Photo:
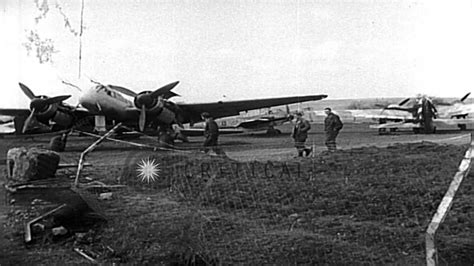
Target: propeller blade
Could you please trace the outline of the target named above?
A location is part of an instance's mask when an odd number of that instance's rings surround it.
[[[397,105],[401,106],[405,104],[409,101],[410,101],[410,98],[407,98],[403,100]]]
[[[287,115],[290,115],[290,109],[288,105],[286,105],[286,111]]]
[[[19,85],[24,94],[31,100],[32,99],[36,98],[36,97],[32,91],[25,85],[21,83],[19,83]]]
[[[30,114],[25,121],[22,129],[22,134],[24,134],[28,129],[31,125],[34,117],[35,109],[32,109]]]
[[[145,105],[142,105],[141,112],[140,110],[139,123],[139,127],[140,131],[142,131],[143,132],[145,127],[146,117],[146,109]]]
[[[52,104],[59,103],[71,97],[71,95],[64,95],[60,96],[57,96],[50,98],[44,100],[45,103],[49,105]]]
[[[110,85],[106,85],[110,88],[124,94],[132,97],[136,97],[137,95],[138,94],[126,88],[120,86],[112,85],[108,84]]]
[[[462,102],[467,99],[470,95],[471,93],[470,92],[468,93],[463,97],[459,100]]]
[[[178,81],[175,82],[171,83],[164,86],[158,89],[151,93],[151,96],[155,98],[161,95],[163,98],[168,99],[174,96],[178,96],[178,94],[170,91],[180,82]]]

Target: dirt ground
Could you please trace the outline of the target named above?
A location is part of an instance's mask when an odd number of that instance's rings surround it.
[[[43,190],[13,196],[1,188],[0,221],[3,230],[0,236],[0,265],[29,264],[87,263],[86,259],[73,250],[78,247],[97,261],[145,264],[361,264],[425,264],[424,233],[457,168],[470,140],[470,132],[444,131],[434,135],[415,135],[409,131],[390,135],[380,135],[361,124],[346,124],[338,139],[339,151],[333,154],[325,153],[322,125],[314,124],[307,143],[315,148],[314,156],[309,158],[295,158],[296,152],[288,135],[291,125],[284,126],[282,135],[270,137],[260,134],[222,135],[219,142],[228,157],[211,156],[200,153],[202,138],[193,136],[188,143],[178,143],[175,151],[154,151],[108,142],[102,144],[85,159],[93,165],[83,170],[80,180],[83,184],[96,181],[124,187],[105,190]],[[472,264],[474,260],[474,178],[469,174],[462,184],[449,215],[437,234],[440,264]],[[89,220],[73,225],[67,222],[68,235],[51,238],[47,221],[41,221],[47,229],[36,232],[33,243],[23,244],[23,223],[78,195],[94,212],[107,220],[85,225]],[[9,148],[21,146],[48,148],[49,137],[19,138],[7,136],[0,140],[1,183],[6,176],[5,159]],[[77,163],[81,152],[95,140],[88,137],[71,136],[65,152],[61,153],[61,163]],[[141,179],[137,168],[144,158],[155,163],[160,172],[156,180]],[[76,168],[58,170],[56,184],[70,184],[75,176]],[[110,200],[98,200],[100,192],[113,192]],[[139,138],[136,142],[154,145],[155,139]]]

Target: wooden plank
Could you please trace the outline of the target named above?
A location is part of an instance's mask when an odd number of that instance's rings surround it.
[[[474,156],[474,143],[471,134],[471,141],[469,149],[466,152],[464,157],[459,166],[458,170],[454,176],[452,181],[440,204],[427,229],[425,237],[426,249],[426,261],[428,266],[433,266],[438,264],[437,257],[437,253],[435,239],[435,235],[441,223],[443,223],[452,205],[456,193],[459,188],[461,183],[464,178],[469,172],[471,168],[472,159]]]

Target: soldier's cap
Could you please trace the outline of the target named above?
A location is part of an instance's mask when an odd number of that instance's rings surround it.
[[[211,117],[209,113],[208,112],[205,112],[201,113],[201,116],[204,118],[210,118]]]
[[[299,111],[295,113],[297,116],[303,116],[303,113]]]

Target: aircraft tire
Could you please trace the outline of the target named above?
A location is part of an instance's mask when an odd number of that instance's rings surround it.
[[[66,142],[67,141],[63,140],[62,136],[56,136],[52,138],[51,137],[50,144],[50,150],[57,152],[62,152],[65,150]]]
[[[462,131],[468,130],[467,129],[467,128],[466,124],[458,124],[459,129]]]
[[[174,144],[174,139],[170,134],[166,133],[163,133],[158,136],[159,146],[165,148],[173,148]]]

